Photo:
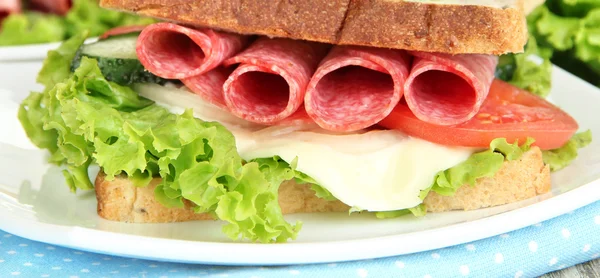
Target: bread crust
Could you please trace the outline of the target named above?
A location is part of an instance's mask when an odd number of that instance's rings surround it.
[[[451,53],[479,53],[496,55],[512,52],[522,52],[527,39],[527,31],[523,0],[515,0],[513,5],[498,8],[489,6],[409,2],[401,0],[323,0],[301,1],[269,1],[265,0],[251,1],[220,0],[212,1],[165,0],[101,0],[100,4],[104,7],[191,25],[208,27],[243,34],[253,34],[307,40],[335,44],[360,45],[421,51]]]
[[[535,146],[518,160],[506,162],[494,177],[478,179],[475,186],[462,186],[453,197],[442,196],[432,192],[427,196],[424,202],[429,212],[439,212],[453,210],[470,210],[516,202],[549,192],[550,188],[550,171],[548,166],[543,164],[541,151]],[[194,213],[189,203],[185,203],[185,208],[166,208],[156,201],[154,197],[154,189],[161,180],[158,178],[153,179],[148,187],[137,187],[124,176],[120,176],[111,181],[106,179],[104,173],[100,171],[95,182],[95,189],[98,202],[97,209],[98,215],[109,220],[125,222],[142,223],[175,222],[195,220],[208,220],[213,219],[210,214],[200,213]],[[317,197],[308,185],[288,181],[281,185],[279,192],[279,203],[284,214],[324,212],[346,212],[351,208],[339,201],[327,201]]]

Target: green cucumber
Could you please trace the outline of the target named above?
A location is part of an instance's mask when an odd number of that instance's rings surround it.
[[[96,59],[99,67],[106,79],[122,85],[129,85],[135,83],[154,83],[162,85],[173,80],[164,79],[153,74],[147,71],[137,58],[136,49],[136,44],[139,33],[129,33],[110,37],[90,44],[83,45],[78,51],[71,65],[72,72],[79,67],[82,57],[86,57]]]

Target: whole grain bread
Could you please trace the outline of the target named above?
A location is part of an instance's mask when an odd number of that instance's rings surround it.
[[[432,192],[427,196],[424,202],[429,212],[439,212],[453,210],[468,210],[501,205],[518,201],[533,197],[539,194],[547,193],[550,189],[550,174],[549,167],[543,164],[540,148],[534,147],[518,160],[506,162],[494,177],[478,179],[475,186],[462,186],[453,197],[442,196]],[[108,220],[137,223],[164,222],[175,222],[195,220],[206,220],[213,219],[209,214],[195,213],[190,209],[190,204],[186,203],[185,208],[166,208],[156,201],[154,197],[154,189],[161,180],[155,177],[147,187],[137,187],[125,177],[117,177],[110,182],[101,171],[95,180],[95,189],[98,202],[97,211],[100,216]],[[328,201],[316,197],[308,185],[304,185],[289,181],[281,185],[279,192],[279,203],[284,214],[323,212],[341,212],[350,210],[348,206],[339,201]]]
[[[501,54],[512,52],[522,52],[528,37],[525,16],[525,1],[529,3],[539,0],[444,0],[439,1],[421,0],[331,0],[275,1],[262,0],[252,1],[218,0],[214,1],[168,0],[101,0],[100,5],[106,8],[131,12],[143,15],[190,25],[208,27],[243,34],[252,34],[308,40],[334,44],[359,45],[420,51],[450,53],[454,54],[465,53]]]

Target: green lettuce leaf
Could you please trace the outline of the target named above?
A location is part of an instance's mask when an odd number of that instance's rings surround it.
[[[585,147],[592,141],[592,135],[590,130],[575,134],[567,143],[560,148],[552,150],[542,151],[544,163],[550,166],[551,171],[557,171],[569,165],[578,155],[578,149]]]
[[[155,22],[155,20],[149,18],[141,17],[131,14],[100,8],[96,0],[74,0],[72,8],[65,16],[65,20],[67,31],[67,36],[72,36],[86,30],[90,33],[90,36],[97,36],[114,27],[129,25],[146,25]]]
[[[28,12],[21,14],[12,14],[3,20],[1,29],[0,30],[0,46],[30,44],[51,42],[64,40],[67,32],[64,19],[58,16],[49,14],[43,14],[35,12]]]
[[[315,183],[310,177],[295,170],[295,160],[289,164],[277,157],[257,159],[245,163],[237,153],[234,136],[220,124],[213,122],[205,122],[194,118],[191,109],[180,115],[176,115],[146,99],[139,96],[130,88],[108,81],[103,77],[95,59],[83,58],[79,67],[61,83],[55,80],[63,74],[61,65],[76,51],[74,46],[84,40],[78,36],[68,41],[47,60],[40,77],[49,87],[42,93],[32,93],[22,104],[18,115],[28,135],[35,144],[50,151],[52,161],[65,166],[64,175],[71,190],[92,189],[93,185],[89,179],[88,169],[91,164],[98,164],[106,174],[106,179],[111,180],[120,175],[126,175],[138,186],[146,186],[153,177],[162,177],[161,183],[155,188],[155,198],[167,207],[182,207],[184,199],[190,201],[195,211],[209,213],[217,218],[229,222],[222,230],[233,239],[246,239],[263,242],[283,242],[294,239],[302,226],[300,222],[292,224],[285,221],[278,202],[278,190],[281,183],[288,180],[295,180],[301,183]]]
[[[530,37],[524,53],[512,55],[514,63],[514,70],[509,79],[505,79],[510,83],[542,97],[546,97],[549,93],[551,89],[552,64],[548,57],[542,58],[542,52],[539,51],[536,41],[534,37]]]
[[[499,138],[492,141],[488,150],[476,153],[472,155],[465,161],[451,168],[437,174],[432,185],[431,190],[443,196],[452,196],[462,185],[474,185],[477,179],[485,177],[492,177],[502,166],[505,160],[509,161],[519,159],[523,153],[529,150],[533,140],[529,140],[519,147],[518,142],[510,144],[503,138]]]

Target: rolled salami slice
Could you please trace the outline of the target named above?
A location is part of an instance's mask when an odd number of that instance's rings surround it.
[[[437,53],[411,52],[415,57],[411,72],[404,86],[404,92],[407,104],[416,117],[423,121],[439,125],[452,125],[465,122],[472,118],[479,110],[488,93],[494,77],[494,73],[498,60],[497,56],[473,54],[450,55]]]
[[[129,25],[127,26],[121,26],[110,29],[105,32],[100,36],[99,35],[99,39],[105,39],[112,36],[116,36],[124,34],[141,32],[142,30],[146,28],[146,25]]]
[[[224,65],[239,64],[223,85],[225,103],[232,114],[249,121],[264,124],[273,124],[292,116],[302,106],[307,85],[319,62],[326,55],[327,47],[322,44],[296,40],[260,38],[252,44],[243,52],[225,61]]]
[[[187,88],[204,99],[205,101],[223,109],[227,109],[223,95],[223,85],[232,71],[233,70],[222,67],[218,67],[204,74],[191,77],[181,80]]]
[[[226,59],[241,51],[247,42],[247,38],[241,35],[219,32],[209,29],[193,29],[170,23],[157,23],[148,26],[143,30],[138,38],[136,50],[139,59],[146,69],[158,76],[171,79],[182,79],[203,74],[217,67]]]
[[[320,65],[308,86],[305,98],[305,105],[307,113],[318,125],[325,129],[335,131],[355,131],[374,125],[384,118],[392,111],[403,95],[403,85],[409,73],[410,61],[410,56],[399,50],[338,46],[333,49]]]

